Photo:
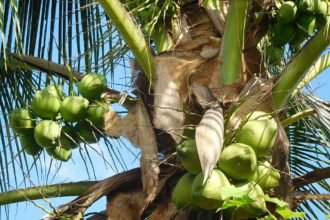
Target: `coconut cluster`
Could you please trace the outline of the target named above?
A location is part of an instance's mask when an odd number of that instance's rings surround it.
[[[284,48],[288,45],[294,50],[292,51],[298,50],[305,41],[312,36],[316,29],[318,29],[324,26],[326,22],[326,17],[330,15],[330,3],[326,0],[292,0],[290,1],[286,1],[278,7],[273,20],[274,21],[269,32],[269,39],[270,39],[266,48],[266,58],[269,64],[275,65],[279,65],[281,60],[284,56]]]
[[[63,91],[61,86],[55,85],[51,85],[42,90],[35,93],[30,105],[30,109],[21,108],[12,110],[9,115],[9,119],[10,125],[15,134],[19,136],[22,148],[28,154],[33,156],[45,149],[48,154],[55,159],[62,161],[68,161],[72,155],[72,150],[78,147],[82,143],[92,144],[98,142],[102,134],[105,113],[110,110],[108,103],[101,99],[101,95],[107,87],[106,79],[103,75],[97,74],[88,74],[83,77],[78,86],[78,91],[81,96],[75,95],[67,96]]]
[[[225,215],[237,218],[256,218],[267,211],[264,198],[264,194],[269,192],[273,188],[278,186],[280,178],[280,174],[266,159],[270,152],[276,140],[277,134],[277,125],[276,121],[271,115],[261,111],[255,111],[248,114],[235,132],[234,141],[223,149],[217,165],[212,172],[207,181],[203,184],[203,175],[199,159],[195,140],[185,140],[176,147],[178,160],[187,172],[180,178],[175,187],[172,194],[172,200],[178,209],[191,209],[216,210],[220,208],[225,201],[220,190],[233,185],[254,201],[252,203],[233,208],[226,209]]]

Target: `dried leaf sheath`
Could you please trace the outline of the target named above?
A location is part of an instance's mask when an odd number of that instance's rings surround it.
[[[129,112],[122,120],[117,113],[110,111],[106,116],[105,121],[105,133],[109,135],[116,136],[122,135],[129,139],[133,144],[141,149],[141,157],[140,161],[143,187],[143,192],[139,192],[137,200],[143,201],[138,206],[138,213],[141,214],[146,206],[152,201],[153,201],[156,195],[156,191],[159,181],[158,177],[159,171],[157,156],[158,155],[156,138],[146,109],[143,102],[139,101]]]
[[[197,147],[198,153],[201,164],[202,169],[204,176],[203,182],[205,183],[208,177],[217,163],[221,153],[224,141],[224,126],[223,111],[221,107],[212,109],[208,109],[205,113],[200,123],[196,129],[196,138],[195,136]]]

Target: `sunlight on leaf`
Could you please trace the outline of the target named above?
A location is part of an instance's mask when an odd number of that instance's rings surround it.
[[[277,218],[273,215],[269,214],[271,215],[268,215],[260,219],[261,220],[276,220]]]
[[[297,218],[303,219],[305,215],[305,212],[294,212],[289,209],[290,208],[283,207],[279,207],[281,208],[277,208],[276,211],[279,215],[281,215],[284,219]]]
[[[282,207],[286,207],[287,205],[287,203],[283,201],[278,199],[279,198],[272,198],[267,195],[267,194],[264,196],[264,199],[268,202],[269,202],[273,203],[282,208]]]
[[[233,185],[229,185],[231,186],[227,186],[220,189],[220,192],[223,200],[225,200],[232,197],[236,198],[240,198],[246,195],[246,189],[245,189],[241,187],[238,188]]]
[[[226,200],[222,206],[218,209],[218,211],[221,210],[226,209],[232,207],[237,207],[245,205],[247,205],[251,204],[255,202],[256,201],[252,199],[247,195],[245,195],[242,197],[234,199]]]

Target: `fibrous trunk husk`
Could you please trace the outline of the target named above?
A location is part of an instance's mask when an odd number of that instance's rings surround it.
[[[122,135],[128,138],[134,145],[139,147],[141,150],[140,166],[142,175],[143,191],[141,191],[132,198],[135,202],[135,211],[139,210],[136,216],[139,218],[138,214],[141,214],[146,206],[155,198],[157,186],[159,181],[158,176],[159,172],[159,168],[157,144],[155,135],[149,116],[142,100],[139,100],[136,105],[132,108],[126,116],[122,120],[115,112],[109,112],[104,119],[106,120],[105,133],[109,135],[116,136]],[[127,199],[125,196],[118,196],[119,201]],[[114,203],[118,205],[118,201]],[[133,210],[132,206],[129,210]]]
[[[216,120],[222,117],[222,108],[209,109],[204,112],[209,106],[203,104],[194,92],[194,85],[200,85],[210,90],[218,102],[226,106],[236,102],[241,105],[235,116],[235,122],[230,124],[231,128],[236,128],[244,116],[249,112],[255,110],[261,110],[270,113],[274,113],[271,97],[272,81],[256,77],[249,81],[252,75],[258,75],[265,76],[261,53],[256,48],[256,44],[259,40],[263,33],[262,30],[247,33],[243,58],[242,73],[240,79],[235,84],[228,86],[221,85],[218,78],[219,64],[219,54],[221,42],[221,36],[218,29],[214,27],[211,20],[205,11],[195,5],[182,9],[180,33],[173,33],[174,36],[181,36],[174,40],[176,46],[172,51],[159,54],[155,57],[156,73],[156,78],[154,82],[153,122],[155,127],[163,130],[171,135],[177,143],[181,141],[187,121],[185,113],[190,111],[202,115],[217,114]],[[272,163],[283,173],[282,186],[277,189],[282,198],[288,195],[287,189],[290,189],[290,183],[287,157],[288,147],[285,134],[280,128],[277,144],[274,148]],[[145,210],[141,192],[136,190],[116,195],[108,205],[115,208],[118,204],[131,204],[136,205],[133,209],[126,205],[122,210],[137,210],[138,215]],[[150,219],[162,218],[161,216],[172,216],[175,210],[167,194],[167,199],[157,204],[153,212],[149,214]],[[202,108],[196,110],[196,108],[191,109],[191,102],[198,102]],[[179,212],[178,219],[188,219],[185,212]],[[216,135],[224,128],[217,123]],[[134,214],[128,211],[128,217]],[[194,122],[196,127],[200,121]],[[254,27],[249,22],[248,27]],[[115,217],[122,212],[116,212]],[[160,189],[159,183],[156,192]],[[207,134],[204,129],[202,133]],[[214,167],[214,164],[207,167]],[[195,137],[203,135],[199,134]],[[221,152],[221,148],[217,150]],[[132,202],[136,200],[140,202]]]

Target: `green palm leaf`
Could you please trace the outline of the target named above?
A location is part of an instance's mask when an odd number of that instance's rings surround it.
[[[330,155],[330,134],[329,130],[330,116],[330,103],[322,100],[313,95],[300,93],[292,98],[292,101],[287,110],[287,114],[291,115],[306,109],[312,108],[316,110],[317,114],[304,118],[294,123],[286,128],[287,135],[290,141],[290,162],[292,177],[294,178],[299,177],[307,173],[322,168],[330,167],[329,153]],[[299,210],[307,211],[307,219],[315,219],[317,216],[316,212],[317,208],[321,213],[326,211],[330,204],[329,201],[315,200],[308,201],[304,201],[299,208]],[[299,187],[297,190],[314,194],[329,193],[330,185],[324,180]]]

